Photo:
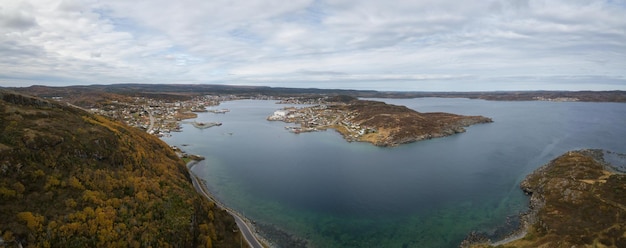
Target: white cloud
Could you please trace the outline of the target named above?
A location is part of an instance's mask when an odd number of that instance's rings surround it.
[[[591,0],[497,0],[466,3],[448,0],[404,0],[398,1],[310,0],[279,1],[273,0],[228,1],[170,0],[133,1],[53,0],[0,1],[0,85],[20,85],[32,83],[70,84],[119,83],[196,83],[259,84],[302,87],[370,88],[408,90],[460,90],[539,89],[596,89],[603,88],[626,89],[626,2]]]

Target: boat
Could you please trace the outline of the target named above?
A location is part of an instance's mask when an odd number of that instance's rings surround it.
[[[229,109],[209,109],[211,110],[207,110],[207,112],[210,112],[218,114],[224,114],[230,111]]]

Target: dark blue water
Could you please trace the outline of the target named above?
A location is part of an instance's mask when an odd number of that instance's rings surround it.
[[[518,187],[519,182],[536,168],[568,150],[588,148],[598,148],[626,153],[626,104],[605,103],[501,102],[461,99],[424,98],[420,99],[380,99],[389,103],[407,106],[421,112],[445,112],[492,117],[494,123],[477,125],[467,128],[467,133],[390,148],[380,148],[367,143],[348,143],[335,131],[293,134],[284,129],[285,123],[266,121],[266,117],[284,106],[270,101],[238,101],[222,103],[221,108],[228,108],[232,111],[224,115],[208,113],[199,115],[198,121],[221,121],[223,126],[202,130],[185,123],[183,132],[163,139],[170,144],[180,146],[188,152],[202,155],[208,158],[199,166],[194,167],[194,171],[207,180],[209,188],[221,201],[259,223],[271,224],[310,241],[310,245],[317,247],[457,247],[459,243],[471,230],[491,232],[507,218],[525,210],[528,202]]]

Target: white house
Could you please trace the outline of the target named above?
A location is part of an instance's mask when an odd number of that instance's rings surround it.
[[[287,110],[278,110],[274,112],[272,116],[268,117],[268,120],[284,120],[289,113],[289,111]]]

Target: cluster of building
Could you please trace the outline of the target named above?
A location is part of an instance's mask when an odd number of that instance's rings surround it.
[[[160,99],[154,99],[142,97],[136,97],[131,101],[127,102],[113,101],[103,104],[98,108],[91,108],[90,112],[106,116],[123,121],[129,125],[140,128],[151,134],[159,136],[168,135],[171,131],[181,131],[180,121],[184,119],[194,118],[198,115],[193,112],[207,112],[206,107],[218,105],[221,101],[228,100],[233,100],[237,96],[218,96],[207,95],[192,98],[191,100],[183,101],[177,100],[171,101]],[[228,110],[216,110],[215,112],[224,113]]]
[[[171,132],[181,130],[181,120],[197,117],[197,112],[210,112],[220,114],[227,113],[229,109],[215,109],[206,107],[218,105],[223,101],[244,99],[241,97],[233,95],[222,96],[206,95],[197,97],[187,101],[175,100],[155,99],[143,97],[135,97],[130,101],[112,101],[100,104],[98,108],[90,108],[91,112],[123,121],[129,125],[142,129],[151,134],[159,136],[167,136]],[[300,124],[300,126],[290,126],[286,128],[295,133],[316,131],[331,128],[335,128],[348,138],[356,139],[367,133],[376,132],[375,128],[361,126],[351,121],[358,113],[354,113],[336,108],[329,108],[323,98],[297,98],[278,98],[280,104],[296,104],[315,105],[301,108],[289,107],[276,111],[266,119],[273,121],[281,121]],[[192,122],[196,128],[205,128],[222,125],[221,123],[213,122],[206,123]],[[277,100],[276,97],[258,95],[260,96],[246,97],[246,99],[267,100]]]
[[[286,97],[288,98],[283,98],[277,103],[280,104],[296,104],[311,105],[324,104],[325,102],[325,98],[312,98],[292,97]]]
[[[545,101],[562,102],[572,102],[579,101],[579,99],[578,98],[568,97],[558,97],[554,98],[544,97],[534,97],[534,100],[541,101]]]
[[[361,125],[351,121],[359,114],[356,113],[336,108],[329,108],[328,105],[322,104],[316,106],[300,108],[290,107],[275,111],[272,115],[266,118],[271,121],[280,121],[299,124],[301,126],[289,126],[285,128],[295,133],[325,130],[329,128],[333,128],[337,130],[350,140],[357,140],[362,136],[369,133],[373,133],[378,132],[376,128]]]

